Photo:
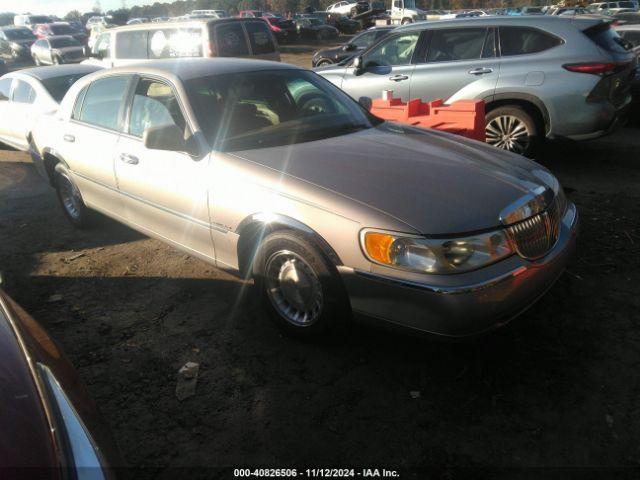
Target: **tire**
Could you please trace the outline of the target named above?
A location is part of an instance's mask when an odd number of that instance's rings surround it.
[[[273,321],[284,333],[299,338],[319,338],[328,336],[336,339],[344,337],[351,323],[351,312],[348,296],[336,269],[306,235],[295,231],[283,230],[269,234],[262,242],[253,263],[253,273],[256,290],[264,307]]]
[[[53,65],[58,65],[62,64],[62,62],[59,56],[55,55],[57,56],[53,56],[52,61],[53,61]]]
[[[95,213],[86,207],[79,191],[73,181],[68,171],[61,163],[55,166],[54,175],[54,179],[55,187],[63,212],[68,220],[75,228],[84,229],[91,227],[94,223],[95,219]]]
[[[353,17],[357,15],[358,13],[357,8],[353,7],[350,11],[350,16]]]
[[[34,63],[36,66],[40,66],[42,65],[38,57],[36,56],[38,55],[34,55],[33,57]]]
[[[486,127],[485,131],[487,143],[496,147],[526,156],[530,156],[534,152],[540,141],[539,134],[539,128],[531,114],[521,107],[517,106],[502,106],[489,111],[486,115]]]
[[[316,63],[316,67],[318,67],[331,65],[334,63],[329,59],[322,59]]]
[[[404,18],[403,20],[402,18],[401,25],[405,25],[413,22],[412,21],[410,18]]]

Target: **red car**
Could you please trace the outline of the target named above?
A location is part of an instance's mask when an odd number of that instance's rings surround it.
[[[67,35],[71,36],[85,46],[88,42],[88,37],[86,33],[74,29],[68,22],[53,22],[55,23],[39,24],[35,25],[33,29],[34,34],[40,39],[54,36]]]

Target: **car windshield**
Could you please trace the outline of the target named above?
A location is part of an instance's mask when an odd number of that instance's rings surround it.
[[[50,46],[53,48],[61,48],[77,46],[81,46],[81,44],[72,37],[66,37],[62,38],[57,38],[49,39]]]
[[[12,29],[10,30],[5,30],[4,32],[8,40],[31,40],[36,38],[34,34],[28,29]]]
[[[72,85],[79,79],[86,75],[88,73],[77,73],[79,74],[74,74],[56,77],[48,78],[42,81],[42,84],[54,100],[55,100],[59,103]]]
[[[311,72],[299,70],[272,70],[245,73],[241,75],[229,74],[194,79],[187,82],[187,90],[201,128],[214,150],[223,151],[238,151],[294,144],[340,136],[359,130],[371,128],[378,121],[347,95],[322,78]]]
[[[416,9],[416,4],[415,0],[404,0],[404,8],[407,9]]]
[[[51,25],[50,28],[51,32],[55,34],[56,35],[67,35],[75,33],[75,31],[68,25]]]

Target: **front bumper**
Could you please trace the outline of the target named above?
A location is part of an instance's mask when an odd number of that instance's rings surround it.
[[[578,219],[576,207],[570,203],[564,216],[558,241],[552,250],[544,257],[535,261],[529,261],[514,255],[505,260],[477,271],[462,274],[431,276],[429,283],[404,280],[343,267],[338,268],[349,295],[353,312],[416,330],[449,337],[461,337],[473,335],[501,326],[525,310],[550,288],[563,271],[575,247]]]

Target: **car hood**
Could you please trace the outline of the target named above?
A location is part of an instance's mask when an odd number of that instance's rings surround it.
[[[19,40],[12,40],[9,42],[14,43],[22,47],[28,47],[32,45],[35,41],[34,39],[23,39]]]
[[[423,130],[386,123],[375,128],[337,137],[293,145],[235,152],[234,155],[324,188],[382,212],[403,222],[418,232],[429,235],[457,234],[486,230],[500,225],[499,216],[503,209],[539,186],[553,187],[554,178],[542,166],[528,159],[493,148],[484,144],[440,132]]]

